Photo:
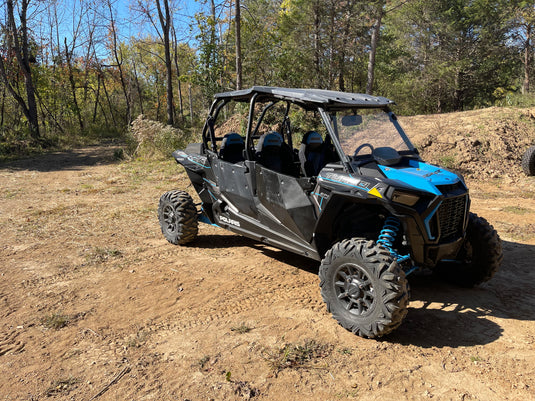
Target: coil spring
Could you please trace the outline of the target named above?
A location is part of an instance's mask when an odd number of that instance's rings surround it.
[[[396,218],[390,215],[385,221],[382,229],[376,242],[382,245],[390,252],[392,256],[396,258],[397,262],[402,262],[410,258],[410,255],[406,255],[402,256],[394,249],[394,243],[399,232],[401,227],[401,222]]]

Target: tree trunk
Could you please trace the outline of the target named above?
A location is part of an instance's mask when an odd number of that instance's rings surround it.
[[[132,63],[132,69],[136,85],[136,90],[137,88],[139,102],[140,108],[140,112],[143,116],[144,113],[142,92],[137,72],[136,64],[135,59]]]
[[[173,26],[174,51],[174,59],[176,71],[179,101],[179,112],[181,121],[185,120],[184,119],[183,102],[182,93],[181,89],[182,89],[180,78],[180,72],[178,60],[178,42],[176,34],[176,31]]]
[[[524,78],[522,88],[522,94],[527,94],[530,90],[530,75],[531,53],[531,25],[528,24],[526,27],[526,39],[524,45]]]
[[[191,84],[189,84],[188,87],[188,95],[190,114],[190,118],[192,125],[193,123],[194,118],[193,109],[192,95],[191,88]]]
[[[69,80],[71,88],[73,101],[74,110],[77,116],[80,128],[83,133],[84,127],[80,109],[78,103],[76,92],[76,86],[74,78],[72,69],[71,54],[69,51],[67,44],[67,38],[64,38],[65,52],[68,70],[69,76]]]
[[[366,93],[372,95],[373,93],[374,78],[375,66],[375,62],[377,46],[380,34],[381,24],[382,19],[384,11],[383,8],[383,2],[380,2],[378,11],[377,15],[377,19],[372,31],[370,50],[368,66],[367,79]]]
[[[235,24],[236,32],[235,30],[236,37],[235,41],[236,49],[236,89],[238,90],[242,89],[242,66],[241,43],[241,19],[240,4],[240,0],[235,0]]]
[[[100,91],[101,82],[101,78],[100,74],[97,74],[97,90],[95,96],[95,100],[93,113],[93,117],[92,122],[95,123],[96,121],[98,107],[99,103]]]
[[[114,126],[117,127],[117,124],[111,101],[110,100],[109,94],[105,83],[105,79],[101,71],[99,71],[101,75],[102,85],[102,87],[104,91],[108,105],[109,110],[111,115]]]
[[[117,67],[119,71],[120,81],[123,92],[125,98],[126,110],[126,114],[125,118],[127,126],[129,126],[131,122],[131,106],[128,92],[126,84],[122,67],[122,59],[119,59],[119,56],[117,46],[117,35],[111,0],[108,0],[107,5],[110,13],[110,17],[112,36],[113,43],[112,44],[112,51]]]
[[[322,79],[321,78],[321,69],[320,62],[321,58],[320,51],[321,53],[320,44],[320,2],[316,1],[313,8],[314,12],[314,65],[316,77],[316,87],[321,88]]]
[[[19,18],[21,23],[20,32],[16,25],[14,15],[14,9],[13,0],[6,0],[7,12],[8,30],[7,35],[11,35],[13,40],[13,49],[15,53],[15,57],[24,77],[26,93],[26,101],[17,93],[11,84],[6,72],[3,60],[0,60],[0,73],[8,90],[20,106],[28,122],[32,138],[36,140],[41,140],[39,128],[37,102],[36,103],[35,89],[32,77],[29,59],[29,48],[27,22],[27,11],[30,0],[22,0]]]
[[[167,82],[167,125],[174,125],[173,83],[172,78],[172,64],[170,52],[170,29],[171,21],[168,0],[163,0],[165,15],[162,11],[161,4],[161,0],[156,0],[156,4],[161,27],[162,27],[162,35],[164,43],[165,63],[167,74],[166,80]]]
[[[2,88],[2,99],[0,111],[0,127],[1,129],[4,125],[4,120],[5,104],[6,92],[6,88],[4,85]]]

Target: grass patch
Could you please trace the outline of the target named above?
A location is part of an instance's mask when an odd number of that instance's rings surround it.
[[[322,344],[318,343],[314,340],[305,340],[304,344],[286,344],[279,348],[267,349],[262,350],[261,355],[268,363],[271,369],[275,375],[285,369],[312,368],[317,369],[328,369],[327,364],[319,366],[315,363],[319,360],[329,356],[332,350],[332,346],[328,344]]]
[[[244,334],[249,332],[254,329],[253,328],[248,326],[244,323],[240,324],[242,325],[231,327],[230,330],[239,334]]]
[[[45,392],[45,394],[48,398],[55,395],[69,393],[80,381],[80,380],[71,376],[67,378],[62,378],[52,382]]]
[[[41,319],[41,323],[45,328],[50,329],[58,330],[66,326],[70,323],[71,319],[69,316],[58,312],[48,315]]]
[[[439,158],[439,162],[440,166],[442,166],[448,169],[453,169],[457,167],[458,167],[458,163],[456,159],[456,155],[448,154],[447,154],[440,157]]]
[[[532,212],[530,211],[532,210],[517,206],[507,206],[501,209],[503,210],[503,211],[508,213],[519,214],[517,215],[522,215],[527,214]]]
[[[149,336],[149,332],[142,329],[136,332],[136,333],[129,336],[125,339],[125,345],[129,348],[138,348],[142,346],[147,340]]]
[[[87,263],[94,264],[101,264],[111,259],[115,258],[119,258],[123,256],[121,251],[111,248],[105,248],[97,247],[90,251],[86,256]]]

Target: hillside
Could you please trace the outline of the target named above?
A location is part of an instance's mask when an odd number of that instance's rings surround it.
[[[484,179],[495,178],[504,178],[508,180],[517,180],[523,177],[521,166],[521,159],[524,152],[529,146],[535,145],[535,109],[518,109],[493,107],[485,109],[456,113],[407,117],[400,117],[401,123],[414,143],[419,149],[423,159],[430,162],[460,171],[468,178]]]

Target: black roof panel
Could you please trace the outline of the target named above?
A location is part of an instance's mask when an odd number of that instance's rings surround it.
[[[388,105],[395,104],[392,100],[382,97],[353,93],[316,89],[285,88],[261,86],[255,86],[250,88],[242,90],[220,93],[213,96],[217,99],[225,99],[237,101],[248,101],[252,98],[254,94],[258,94],[258,100],[279,99],[299,103],[304,107],[316,107],[320,106],[327,109],[331,108],[348,107],[383,107]]]

